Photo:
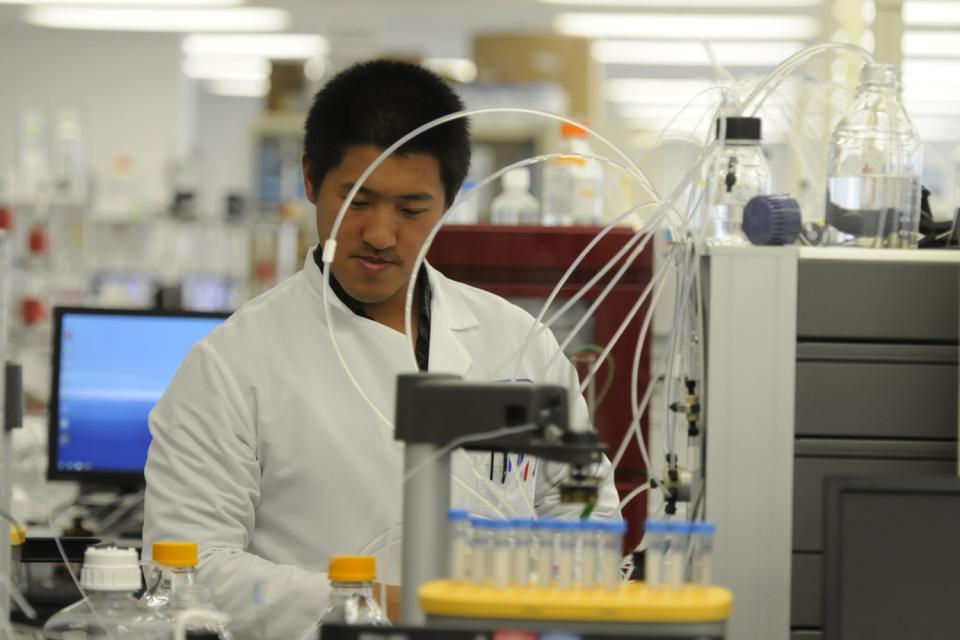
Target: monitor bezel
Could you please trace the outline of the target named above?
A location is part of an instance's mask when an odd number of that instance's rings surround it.
[[[841,640],[844,605],[842,599],[840,556],[842,552],[843,536],[841,520],[842,500],[845,494],[923,495],[960,495],[960,478],[949,476],[834,476],[825,478],[823,577],[823,640]]]
[[[93,470],[89,471],[63,470],[58,468],[59,456],[59,397],[61,350],[61,342],[64,317],[70,315],[105,316],[129,316],[167,318],[205,318],[225,320],[232,313],[224,312],[175,310],[69,306],[58,306],[53,309],[52,351],[50,398],[48,406],[48,438],[47,449],[48,459],[46,476],[48,480],[58,480],[75,481],[83,483],[130,488],[144,486],[145,480],[143,472]]]

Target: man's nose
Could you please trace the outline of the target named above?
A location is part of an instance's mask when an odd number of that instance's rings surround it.
[[[396,243],[396,220],[392,208],[392,204],[384,202],[376,205],[370,213],[365,222],[362,233],[362,238],[364,242],[377,250],[385,250],[393,247]]]

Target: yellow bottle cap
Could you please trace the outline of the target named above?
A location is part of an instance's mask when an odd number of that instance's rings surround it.
[[[198,563],[198,546],[196,542],[182,541],[174,541],[167,540],[154,542],[152,548],[152,557],[154,562],[162,565],[174,567],[195,567]]]
[[[329,560],[328,573],[331,581],[352,582],[370,582],[376,580],[376,562],[374,556],[356,556],[340,555],[338,556],[331,556]]]
[[[18,546],[24,544],[27,532],[23,526],[16,524],[10,524],[10,544],[13,546]]]

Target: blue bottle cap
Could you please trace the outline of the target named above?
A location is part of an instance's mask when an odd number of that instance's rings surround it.
[[[691,523],[686,521],[669,521],[665,523],[665,533],[677,535],[689,535],[691,531]]]
[[[647,520],[645,523],[645,529],[646,533],[651,534],[662,534],[667,532],[667,522],[658,520]]]
[[[564,532],[577,531],[582,528],[579,520],[554,520],[554,530]]]
[[[691,533],[701,535],[714,535],[716,532],[716,527],[715,523],[702,521],[693,523],[691,529]]]
[[[627,530],[627,525],[625,521],[621,520],[596,520],[595,525],[597,530],[603,533],[618,535],[623,535]]]
[[[794,198],[786,195],[758,195],[748,201],[743,212],[743,230],[753,245],[779,245],[792,244],[796,241],[802,230],[802,219],[799,204]]]
[[[519,518],[511,520],[513,528],[520,530],[529,530],[535,528],[536,520]]]
[[[512,529],[512,522],[509,520],[480,518],[473,518],[471,522],[474,528],[495,530]]]
[[[447,513],[447,517],[449,521],[470,521],[470,516],[469,512],[465,509],[454,508],[450,508]]]

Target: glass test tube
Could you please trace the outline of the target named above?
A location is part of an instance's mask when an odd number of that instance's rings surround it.
[[[713,541],[716,530],[715,524],[707,522],[696,522],[691,525],[691,544],[693,551],[693,569],[692,582],[702,586],[708,586],[712,585],[713,547]]]
[[[530,579],[531,549],[535,521],[530,519],[517,519],[513,521],[514,543],[512,561],[512,583],[518,587],[527,587]]]
[[[485,586],[491,577],[488,573],[487,568],[490,562],[489,558],[492,556],[492,529],[489,524],[492,520],[480,518],[471,518],[472,528],[472,540],[470,577],[473,584],[479,586]]]
[[[558,520],[555,524],[555,530],[556,540],[554,544],[555,557],[554,564],[556,572],[556,585],[561,589],[569,589],[573,587],[575,552],[581,526],[580,521]]]
[[[508,520],[491,520],[491,527],[492,538],[491,543],[491,553],[487,569],[491,572],[489,581],[494,587],[503,589],[509,586],[511,578],[512,543],[512,522]]]
[[[469,574],[469,563],[471,559],[470,540],[471,528],[469,514],[465,509],[448,509],[448,524],[450,551],[450,578],[455,581],[465,581]]]
[[[536,572],[537,586],[544,588],[552,587],[554,577],[553,562],[554,533],[552,520],[537,520],[534,529],[537,547],[536,554]]]
[[[593,588],[599,582],[599,530],[598,521],[588,521],[581,522],[580,543],[580,566],[579,583],[584,588]]]
[[[690,524],[686,522],[667,522],[666,527],[670,542],[666,552],[666,587],[673,589],[679,589],[683,587],[685,574],[687,553],[690,534]]]
[[[621,582],[620,567],[620,562],[622,555],[623,537],[627,527],[625,521],[619,520],[617,521],[598,521],[600,528],[601,585],[606,590],[618,590]]]
[[[644,580],[648,589],[657,590],[661,588],[663,583],[663,570],[667,545],[666,528],[666,522],[648,520],[645,525],[645,536],[647,543],[644,558]]]

